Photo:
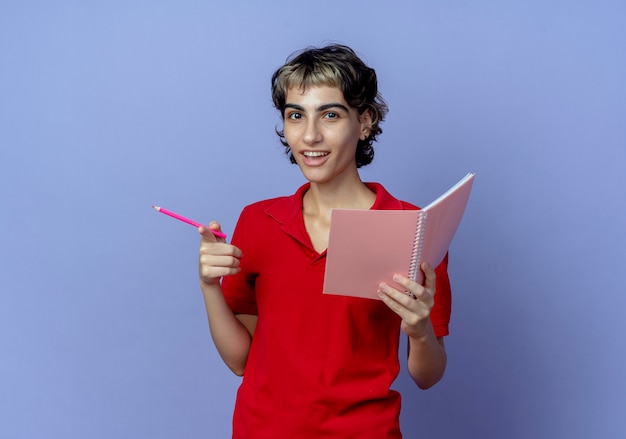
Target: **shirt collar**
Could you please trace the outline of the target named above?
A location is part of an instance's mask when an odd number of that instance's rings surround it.
[[[310,187],[310,183],[306,183],[297,189],[295,194],[291,196],[279,198],[267,208],[265,212],[276,221],[281,224],[284,231],[303,243],[308,246],[311,246],[310,239],[305,229],[302,218],[303,196]],[[375,201],[370,210],[402,210],[404,206],[402,202],[393,197],[381,184],[367,182],[366,186],[376,194]]]

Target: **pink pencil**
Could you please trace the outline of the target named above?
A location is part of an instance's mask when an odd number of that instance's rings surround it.
[[[184,222],[196,227],[206,227],[199,223],[187,218],[173,212],[167,210],[158,206],[152,206],[156,211],[167,215]],[[226,235],[224,233],[208,228],[215,236],[226,239]]]

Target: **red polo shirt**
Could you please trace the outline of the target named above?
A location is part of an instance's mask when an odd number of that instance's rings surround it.
[[[363,439],[401,438],[399,427],[400,395],[390,388],[399,371],[398,349],[401,319],[380,301],[376,300],[322,294],[326,252],[319,254],[314,250],[305,228],[302,213],[302,198],[309,186],[305,184],[292,196],[262,201],[248,206],[243,210],[231,241],[242,250],[241,273],[223,278],[223,288],[228,304],[235,313],[258,314],[258,320],[241,385],[238,391],[233,421],[233,438],[284,439],[355,438]],[[451,298],[446,258],[437,269],[437,290],[431,318],[437,337],[447,335],[451,306]],[[378,183],[367,183],[368,187],[377,194],[372,210],[417,209],[393,197]]]

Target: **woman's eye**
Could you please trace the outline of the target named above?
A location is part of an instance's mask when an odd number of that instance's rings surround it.
[[[335,119],[339,117],[339,115],[337,113],[333,112],[329,112],[325,114],[325,118],[330,119]]]
[[[295,120],[301,119],[302,117],[301,113],[295,112],[291,112],[293,113],[289,113],[287,116],[288,119]]]

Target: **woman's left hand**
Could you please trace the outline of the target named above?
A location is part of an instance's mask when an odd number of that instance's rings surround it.
[[[379,285],[378,295],[388,307],[402,318],[401,328],[408,336],[416,338],[424,337],[429,333],[430,319],[430,314],[434,304],[434,298],[436,286],[436,275],[432,267],[425,262],[420,266],[425,275],[425,281],[423,286],[401,275],[395,275],[393,280],[410,292],[410,294],[399,290],[385,283]]]

